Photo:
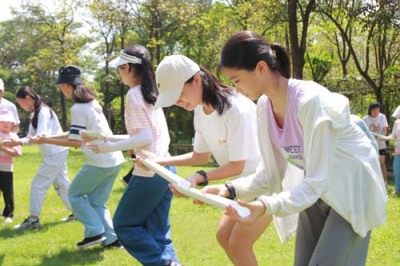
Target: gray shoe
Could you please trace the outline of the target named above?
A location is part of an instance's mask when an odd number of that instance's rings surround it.
[[[35,220],[37,221],[32,221],[28,216],[22,223],[15,226],[12,228],[19,230],[23,230],[28,229],[32,230],[40,228],[41,226],[39,219]]]

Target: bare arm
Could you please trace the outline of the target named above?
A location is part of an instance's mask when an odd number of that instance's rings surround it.
[[[203,153],[191,152],[189,153],[183,154],[181,155],[163,158],[157,158],[157,162],[162,165],[166,166],[167,165],[180,166],[199,165],[203,165],[208,163],[210,157],[210,153],[209,152]]]
[[[68,132],[64,132],[63,134],[51,136],[47,137],[48,136],[37,136],[33,138],[31,138],[30,142],[36,144],[51,144],[61,146],[70,147],[74,147],[76,148],[81,147],[83,141],[79,140],[69,139],[67,138],[69,134]]]

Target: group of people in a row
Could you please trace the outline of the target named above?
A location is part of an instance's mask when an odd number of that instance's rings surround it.
[[[68,132],[39,132],[41,120],[56,119],[54,112],[40,102],[40,97],[32,92],[17,96],[17,101],[24,110],[35,112],[30,126],[34,132],[27,140],[3,140],[4,146],[15,147],[26,142],[53,147],[80,147],[86,158],[85,163],[74,178],[67,191],[69,202],[75,217],[85,226],[84,239],[77,244],[81,248],[100,243],[109,246],[122,246],[143,265],[180,265],[173,246],[169,216],[173,194],[179,195],[175,188],[159,175],[146,168],[138,161],[112,219],[105,204],[111,192],[112,186],[124,160],[121,151],[129,151],[139,157],[149,157],[175,173],[175,166],[206,164],[212,154],[219,166],[209,171],[201,170],[187,177],[193,187],[204,186],[203,191],[232,199],[238,199],[239,204],[249,208],[250,216],[240,217],[232,206],[228,207],[221,218],[216,235],[218,242],[234,265],[259,265],[252,247],[273,219],[281,240],[285,241],[296,232],[294,265],[364,265],[367,257],[371,230],[385,222],[387,195],[375,142],[364,122],[351,116],[348,99],[340,94],[332,93],[317,83],[290,78],[290,63],[288,53],[283,46],[269,42],[255,32],[246,31],[233,35],[222,48],[218,69],[234,84],[235,89],[222,83],[209,71],[183,55],[173,55],[165,57],[154,72],[149,53],[145,47],[139,45],[127,46],[111,64],[118,67],[122,82],[130,88],[126,97],[125,120],[127,135],[113,135],[92,90],[84,84],[78,68],[71,66],[60,68],[57,82],[65,96],[75,102],[71,109],[71,126]],[[166,120],[161,107],[165,107],[175,105],[194,112],[195,135],[192,153],[170,157],[168,151],[170,142]],[[64,161],[44,160],[48,155],[42,151],[44,162],[62,172]],[[218,185],[208,185],[209,181],[228,179],[226,183]],[[38,218],[37,210],[32,209],[27,222],[33,224],[33,214]],[[45,189],[55,181],[54,176]],[[251,101],[258,99],[257,106]],[[101,135],[88,134],[94,131]]]

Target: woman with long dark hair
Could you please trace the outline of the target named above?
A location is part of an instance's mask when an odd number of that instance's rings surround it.
[[[225,213],[238,222],[252,224],[265,215],[287,216],[299,212],[294,261],[294,265],[365,265],[371,233],[372,229],[384,223],[386,219],[386,209],[385,204],[387,197],[376,150],[365,133],[351,118],[348,98],[332,92],[312,81],[297,80],[290,77],[290,63],[288,53],[283,46],[269,42],[258,34],[250,31],[243,31],[231,37],[225,44],[222,50],[219,66],[224,75],[235,84],[235,87],[253,99],[257,99],[258,137],[263,163],[254,176],[233,180],[230,191],[223,185],[215,185],[204,190],[226,196],[234,194],[238,197],[258,197],[257,201],[249,202],[239,201],[241,205],[248,207],[251,211],[249,217],[241,218],[230,205]],[[294,168],[302,179],[300,183],[288,189],[284,189],[286,183],[291,181],[284,174]]]
[[[139,165],[135,165],[130,181],[117,207],[113,220],[116,233],[127,251],[144,265],[180,265],[175,253],[171,237],[171,228],[169,216],[172,194],[168,187],[168,182],[157,174],[144,168]],[[130,88],[126,97],[125,124],[128,135],[116,136],[104,136],[107,141],[101,144],[91,145],[92,149],[97,152],[104,152],[124,150],[134,150],[135,154],[140,156],[143,150],[151,152],[161,157],[169,156],[168,152],[170,140],[165,117],[161,108],[157,109],[153,108],[158,94],[154,71],[148,50],[144,46],[138,45],[132,45],[124,49],[117,58],[110,63],[118,67],[122,82]],[[165,166],[171,171],[175,171],[175,167]]]
[[[228,179],[233,179],[239,176],[246,176],[255,172],[260,159],[257,138],[256,106],[252,101],[221,82],[205,68],[201,67],[189,58],[183,55],[172,55],[164,58],[160,63],[156,71],[156,78],[160,93],[156,103],[156,107],[167,107],[174,104],[194,113],[194,125],[195,131],[193,152],[176,156],[163,158],[154,158],[160,165],[174,165],[178,166],[195,165],[202,165],[207,164],[212,154],[219,166],[208,171],[200,170],[186,178],[192,183],[192,187],[207,185],[209,181]],[[253,246],[256,241],[263,233],[271,220],[271,216],[266,216],[250,226],[235,222],[224,214],[219,223],[216,235],[218,241],[234,265],[258,265]],[[178,194],[172,186],[174,194]]]
[[[68,147],[62,147],[55,145],[45,144],[38,145],[43,160],[38,170],[31,183],[30,196],[30,215],[20,224],[13,228],[22,230],[27,229],[36,229],[41,226],[39,218],[48,189],[52,185],[68,210],[72,210],[68,197],[68,189],[70,185],[70,181],[68,177],[67,168],[67,162],[69,151]],[[30,144],[30,138],[39,135],[55,135],[63,132],[58,119],[54,111],[42,101],[41,97],[30,86],[23,86],[16,92],[16,101],[23,110],[32,113],[31,120],[29,126],[27,137],[17,140],[10,140],[8,145],[12,146],[17,145],[26,145]],[[75,219],[75,216],[72,214],[67,217],[62,219],[62,221],[70,221]]]
[[[32,138],[31,142],[39,144],[46,143],[60,146],[81,148],[86,160],[82,167],[73,179],[68,191],[68,197],[75,215],[84,226],[84,239],[76,244],[78,248],[85,248],[97,244],[102,243],[104,247],[121,247],[113,228],[109,210],[105,204],[109,198],[114,181],[120,170],[124,159],[121,152],[113,152],[102,154],[98,154],[91,151],[83,142],[81,131],[95,131],[107,135],[112,134],[111,130],[100,106],[96,99],[94,91],[89,87],[84,84],[80,74],[80,70],[74,66],[65,66],[60,68],[57,83],[65,97],[74,101],[74,104],[71,108],[71,123],[70,130],[59,135],[45,136],[40,136]],[[100,141],[94,140],[93,144]]]

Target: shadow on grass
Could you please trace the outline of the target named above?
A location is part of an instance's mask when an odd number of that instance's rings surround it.
[[[30,229],[22,230],[14,229],[11,227],[2,228],[0,231],[0,239],[5,238],[14,238],[20,236],[22,236],[26,234],[30,234],[36,232],[42,232],[47,230],[54,226],[55,226],[60,224],[64,222],[47,222],[49,223],[45,223],[38,229]]]
[[[0,265],[3,265],[4,260],[5,256],[4,254],[0,254]]]
[[[99,247],[94,248],[84,249],[79,249],[73,250],[63,249],[57,254],[49,254],[42,257],[42,261],[39,265],[45,266],[64,265],[62,266],[71,265],[77,265],[94,264],[99,262],[103,260],[104,258],[103,252],[105,248]]]

